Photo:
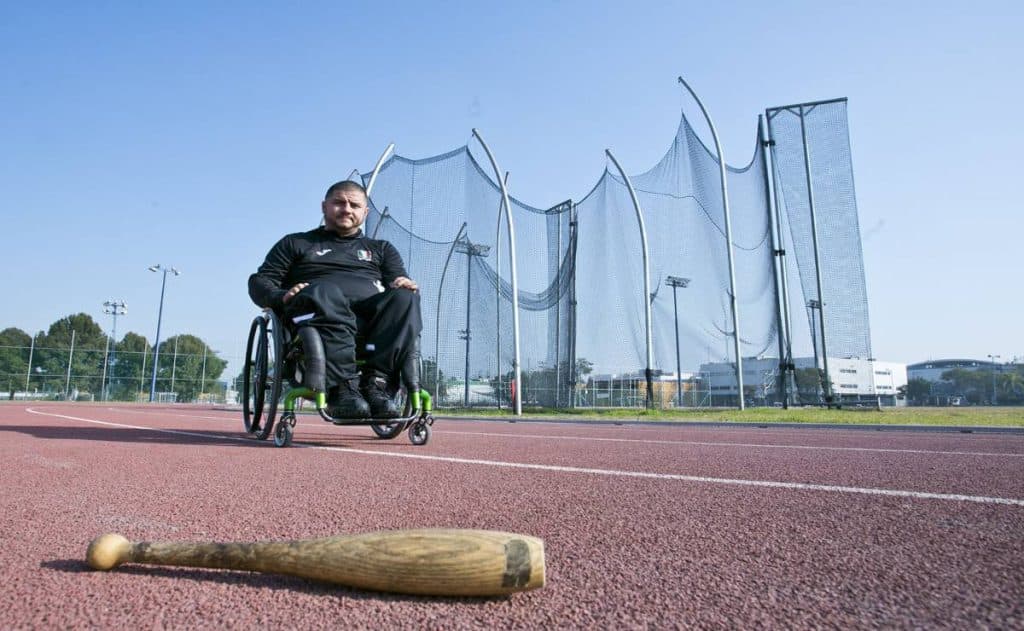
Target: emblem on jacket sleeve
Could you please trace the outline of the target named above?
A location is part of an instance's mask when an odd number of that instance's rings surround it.
[[[364,249],[360,249],[356,251],[358,260],[363,261],[372,261],[372,253],[368,250]]]

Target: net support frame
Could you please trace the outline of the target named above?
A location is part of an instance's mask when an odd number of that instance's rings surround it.
[[[495,179],[500,187],[504,207],[508,233],[511,289],[512,293],[513,339],[514,355],[513,363],[515,390],[514,413],[517,417],[522,415],[522,392],[520,354],[520,327],[515,232],[507,186],[501,176],[501,171],[490,149],[478,131],[475,127],[471,132],[484,150],[494,171]]]
[[[792,363],[792,356],[790,330],[788,319],[788,305],[785,298],[788,294],[785,260],[785,250],[782,244],[782,233],[770,175],[770,150],[771,142],[766,133],[764,115],[758,115],[758,128],[759,142],[763,158],[762,165],[766,194],[769,228],[773,253],[772,259],[775,288],[774,294],[777,320],[777,331],[779,355],[779,397],[784,410],[790,407],[790,392],[788,378]]]
[[[697,104],[708,125],[715,145],[719,166],[726,238],[726,246],[730,283],[730,302],[733,324],[734,343],[736,359],[736,368],[738,403],[738,409],[745,409],[741,343],[737,297],[736,280],[730,210],[728,198],[727,175],[727,169],[722,147],[716,128],[705,106],[695,92],[683,78],[679,75],[678,82],[683,85]]]
[[[366,192],[368,201],[378,175],[384,163],[393,151],[395,145],[392,141],[382,153],[376,163],[366,187]]]
[[[644,299],[646,356],[645,375],[647,390],[645,399],[647,409],[651,409],[653,405],[653,374],[652,370],[653,358],[651,298],[648,243],[646,230],[642,210],[634,188],[626,173],[609,149],[606,149],[605,153],[618,170],[626,185],[634,207],[639,227],[641,239],[644,282]]]
[[[800,104],[799,113],[802,145],[807,188],[809,213],[815,268],[815,275],[818,298],[818,303],[817,307],[821,340],[821,355],[824,378],[823,387],[826,403],[831,408],[833,393],[830,375],[826,342],[826,334],[824,310],[825,305],[820,260],[819,244],[813,187],[813,178],[811,172],[811,159],[807,142],[805,118],[808,106]],[[811,110],[816,106],[810,105]]]
[[[495,284],[496,310],[495,315],[496,327],[495,331],[496,335],[496,372],[499,392],[502,386],[501,377],[501,286],[500,282],[501,274],[501,241],[500,237],[502,220],[504,205],[504,200],[499,205],[496,221],[495,252],[495,273],[498,280]],[[500,394],[496,397],[498,409],[502,409],[501,397]],[[504,187],[508,185],[509,172],[506,171],[504,177]]]

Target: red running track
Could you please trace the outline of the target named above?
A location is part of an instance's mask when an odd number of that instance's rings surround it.
[[[6,480],[0,498],[4,540],[0,557],[0,618],[6,628],[298,628],[329,627],[445,629],[478,628],[869,628],[1024,628],[1024,435],[658,425],[602,425],[438,420],[430,444],[414,448],[404,435],[392,441],[375,440],[367,427],[336,428],[311,417],[300,417],[293,447],[284,450],[243,436],[239,413],[205,408],[12,403],[0,405],[0,455]],[[98,534],[117,531],[133,540],[246,541],[301,538],[418,527],[482,528],[531,534],[546,540],[547,587],[501,599],[436,599],[356,591],[294,578],[225,571],[128,565],[111,572],[91,572],[82,561],[87,543]]]

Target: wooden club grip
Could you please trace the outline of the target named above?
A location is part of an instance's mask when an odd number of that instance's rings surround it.
[[[117,534],[102,535],[89,545],[86,560],[93,569],[107,570],[127,562],[277,573],[339,584],[359,589],[411,594],[446,596],[493,596],[540,588],[545,583],[545,562],[543,542],[535,537],[495,531],[451,529],[422,529],[379,532],[295,541],[246,543],[131,542]]]

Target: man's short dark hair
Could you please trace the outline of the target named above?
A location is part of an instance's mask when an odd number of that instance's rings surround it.
[[[358,191],[362,193],[364,197],[368,197],[365,187],[361,184],[352,180],[344,180],[332,184],[326,191],[324,199],[327,200],[337,191]]]

